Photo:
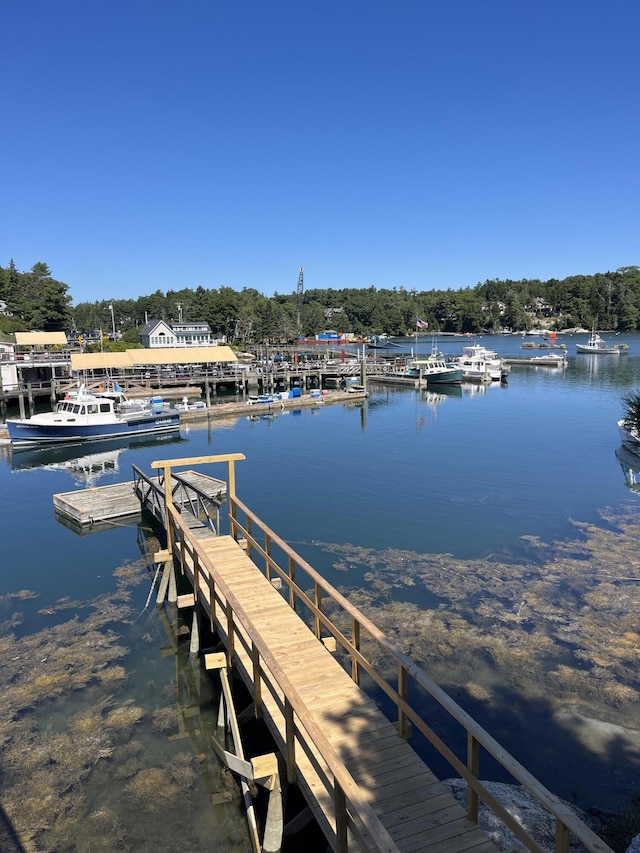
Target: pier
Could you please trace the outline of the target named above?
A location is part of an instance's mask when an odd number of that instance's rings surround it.
[[[496,853],[497,848],[477,823],[482,800],[529,850],[542,853],[540,846],[487,790],[482,780],[482,762],[488,756],[547,810],[555,827],[555,853],[568,853],[572,836],[594,853],[611,853],[610,848],[509,754],[365,616],[257,516],[236,494],[236,464],[246,458],[239,453],[157,461],[151,466],[158,476],[151,477],[134,468],[134,483],[127,486],[164,526],[167,547],[154,555],[159,581],[156,603],[161,612],[178,607],[191,615],[190,650],[221,683],[236,753],[217,748],[219,756],[243,781],[261,784],[269,790],[269,807],[264,828],[253,825],[251,836],[256,853],[278,853],[282,836],[281,783],[297,784],[333,851],[383,851],[387,853],[422,851]],[[227,673],[231,669],[241,677],[252,697],[252,715],[263,719],[277,747],[277,754],[245,756],[229,696]],[[453,774],[467,781],[467,802],[464,809],[427,765],[423,757],[434,749],[448,762]],[[435,702],[464,736],[466,747],[462,756],[440,738],[423,711],[426,701]],[[211,465],[226,466],[226,480],[217,480],[196,470]],[[220,641],[215,649],[201,649],[200,636],[205,627]],[[102,488],[92,489],[93,520],[99,523]],[[79,506],[84,499],[79,493],[65,504]],[[226,492],[227,513],[217,511]],[[179,582],[191,591],[178,595]]]

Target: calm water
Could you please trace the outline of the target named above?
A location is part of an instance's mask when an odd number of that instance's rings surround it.
[[[42,614],[64,596],[80,600],[113,593],[115,568],[140,559],[144,533],[133,526],[116,526],[110,530],[81,537],[54,520],[52,493],[131,479],[131,462],[146,470],[154,459],[241,451],[248,458],[237,465],[237,494],[337,586],[365,590],[372,580],[364,563],[347,572],[336,569],[336,550],[347,544],[363,549],[449,556],[454,561],[492,560],[515,563],[530,557],[529,536],[551,545],[576,539],[575,522],[606,526],[600,516],[604,509],[616,512],[631,503],[635,511],[640,496],[629,489],[615,452],[619,445],[616,423],[621,414],[621,394],[640,386],[640,335],[615,338],[630,345],[629,353],[616,357],[575,356],[575,338],[565,338],[569,354],[567,369],[513,367],[507,386],[463,386],[462,391],[440,394],[373,385],[367,404],[329,406],[259,418],[204,422],[183,431],[181,440],[118,449],[72,463],[61,453],[34,458],[0,447],[0,510],[4,534],[0,595],[23,589],[37,591],[38,599],[5,605],[3,630],[24,638],[69,618],[70,613]],[[582,805],[618,805],[629,793],[637,756],[627,744],[625,758],[603,775],[602,758],[583,744],[550,732],[548,749],[526,747],[549,723],[539,706],[513,720],[514,695],[495,691],[494,700],[481,714],[482,722],[555,792]],[[127,644],[126,669],[136,670],[127,687],[134,701],[144,703],[139,684],[149,684],[157,705],[175,674],[157,651],[165,642],[152,609],[119,631]],[[204,805],[199,809],[196,823],[204,832],[221,831],[225,849],[247,849],[236,819]],[[483,337],[475,340],[512,357],[542,354],[522,349],[520,337]],[[429,607],[430,595],[420,586],[407,592],[392,591],[389,598]],[[149,591],[150,577],[130,591],[132,610],[139,615]],[[438,344],[445,353],[458,353],[465,340],[444,338]],[[598,772],[606,785],[584,786],[584,776]],[[45,702],[40,705],[40,724],[58,708]],[[431,342],[421,338],[419,352],[430,350]],[[634,714],[626,707],[625,725]],[[567,750],[556,767],[552,761]]]

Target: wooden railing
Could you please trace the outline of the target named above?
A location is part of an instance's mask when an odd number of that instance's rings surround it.
[[[611,849],[564,803],[535,778],[375,625],[248,508],[236,495],[234,461],[245,458],[241,453],[152,463],[152,467],[163,468],[167,482],[172,466],[226,461],[228,468],[229,533],[237,540],[246,540],[247,553],[269,580],[280,579],[286,599],[297,613],[308,620],[319,641],[333,636],[337,647],[347,656],[351,678],[360,684],[363,671],[396,708],[398,733],[403,737],[421,735],[467,783],[467,816],[477,824],[480,798],[530,851],[545,853],[536,842],[483,785],[481,779],[481,748],[489,755],[555,819],[555,853],[568,853],[571,835],[594,853],[612,853]],[[207,557],[171,504],[170,496],[167,501],[167,534],[175,555],[183,564],[187,554],[194,565],[194,588],[197,596],[198,584],[209,584],[212,626],[216,618],[216,602],[228,601],[229,607],[225,612],[231,657],[235,641],[244,643],[253,659],[255,700],[259,707],[261,687],[269,681],[264,664],[285,696],[283,711],[288,728],[285,759],[290,770],[295,763],[295,742],[304,730],[326,761],[334,777],[333,797],[336,808],[337,836],[346,838],[346,825],[355,830],[348,811],[352,808],[369,830],[375,822],[358,796],[354,781],[319,731],[309,722],[310,715],[261,637],[252,635],[249,620],[237,605],[232,588],[215,589],[209,572],[201,571],[207,564]],[[466,761],[461,760],[423,718],[410,696],[414,692],[417,698],[426,695],[436,701],[451,719],[456,721],[466,734]],[[381,655],[393,663],[395,678],[386,677],[371,659]],[[395,846],[389,838],[390,846],[377,846],[378,850],[394,850]],[[236,619],[246,633],[244,637],[235,624]]]

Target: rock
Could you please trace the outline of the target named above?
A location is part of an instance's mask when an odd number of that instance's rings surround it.
[[[528,833],[540,847],[549,853],[554,853],[555,841],[555,819],[522,786],[486,781],[481,782],[491,794]],[[479,825],[486,832],[501,851],[526,851],[527,849],[490,809],[480,799],[479,808]],[[467,783],[461,779],[447,779],[443,782],[466,810]],[[570,845],[570,853],[585,853],[586,849],[582,843],[572,837]],[[588,816],[570,804],[563,801],[582,821],[589,825]],[[640,853],[640,846],[629,853]]]

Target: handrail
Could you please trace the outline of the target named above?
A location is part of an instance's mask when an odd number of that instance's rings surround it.
[[[229,494],[231,534],[238,538],[241,534],[247,541],[249,555],[254,549],[264,560],[268,578],[274,571],[289,589],[288,599],[293,609],[297,599],[308,609],[316,624],[321,624],[350,655],[355,682],[361,667],[397,706],[400,728],[407,718],[438,751],[466,780],[468,785],[467,808],[468,817],[477,822],[479,796],[531,851],[539,851],[538,845],[485,788],[480,781],[478,746],[482,747],[556,819],[556,853],[567,853],[570,832],[594,853],[612,853],[611,848],[577,817],[575,813],[536,779],[370,620],[355,607],[238,498]],[[408,701],[406,688],[401,695],[373,666],[356,643],[352,643],[295,581],[295,567],[305,572],[318,589],[351,618],[359,639],[361,629],[365,629],[381,648],[396,661],[403,679],[410,677],[464,728],[468,738],[467,764],[462,763],[424,721]],[[272,545],[277,545],[288,559],[289,571],[282,569],[272,556]],[[261,545],[253,534],[253,524],[265,535],[265,546]],[[246,517],[248,522],[244,528],[237,519],[239,509]],[[322,601],[317,593],[315,599]]]
[[[352,818],[345,809],[343,816],[338,814],[339,803],[343,799],[349,802],[353,810],[370,835],[369,843],[375,845],[374,849],[380,853],[399,853],[399,849],[373,809],[361,795],[358,784],[326,738],[321,729],[314,721],[309,709],[296,690],[263,638],[253,627],[250,617],[238,601],[232,590],[224,581],[216,579],[216,587],[223,596],[233,615],[229,628],[235,631],[238,621],[249,638],[253,648],[260,656],[260,677],[263,682],[263,665],[265,665],[296,715],[311,741],[334,777],[334,801],[336,805],[336,834],[340,835],[339,827],[343,821],[356,829]],[[168,514],[169,522],[174,528],[180,543],[180,551],[188,553],[192,560],[194,575],[198,567],[206,567],[213,578],[215,570],[200,541],[190,538],[190,531],[175,507],[170,506]],[[338,838],[338,843],[346,844],[346,838]],[[233,643],[230,638],[229,645],[233,650]]]

